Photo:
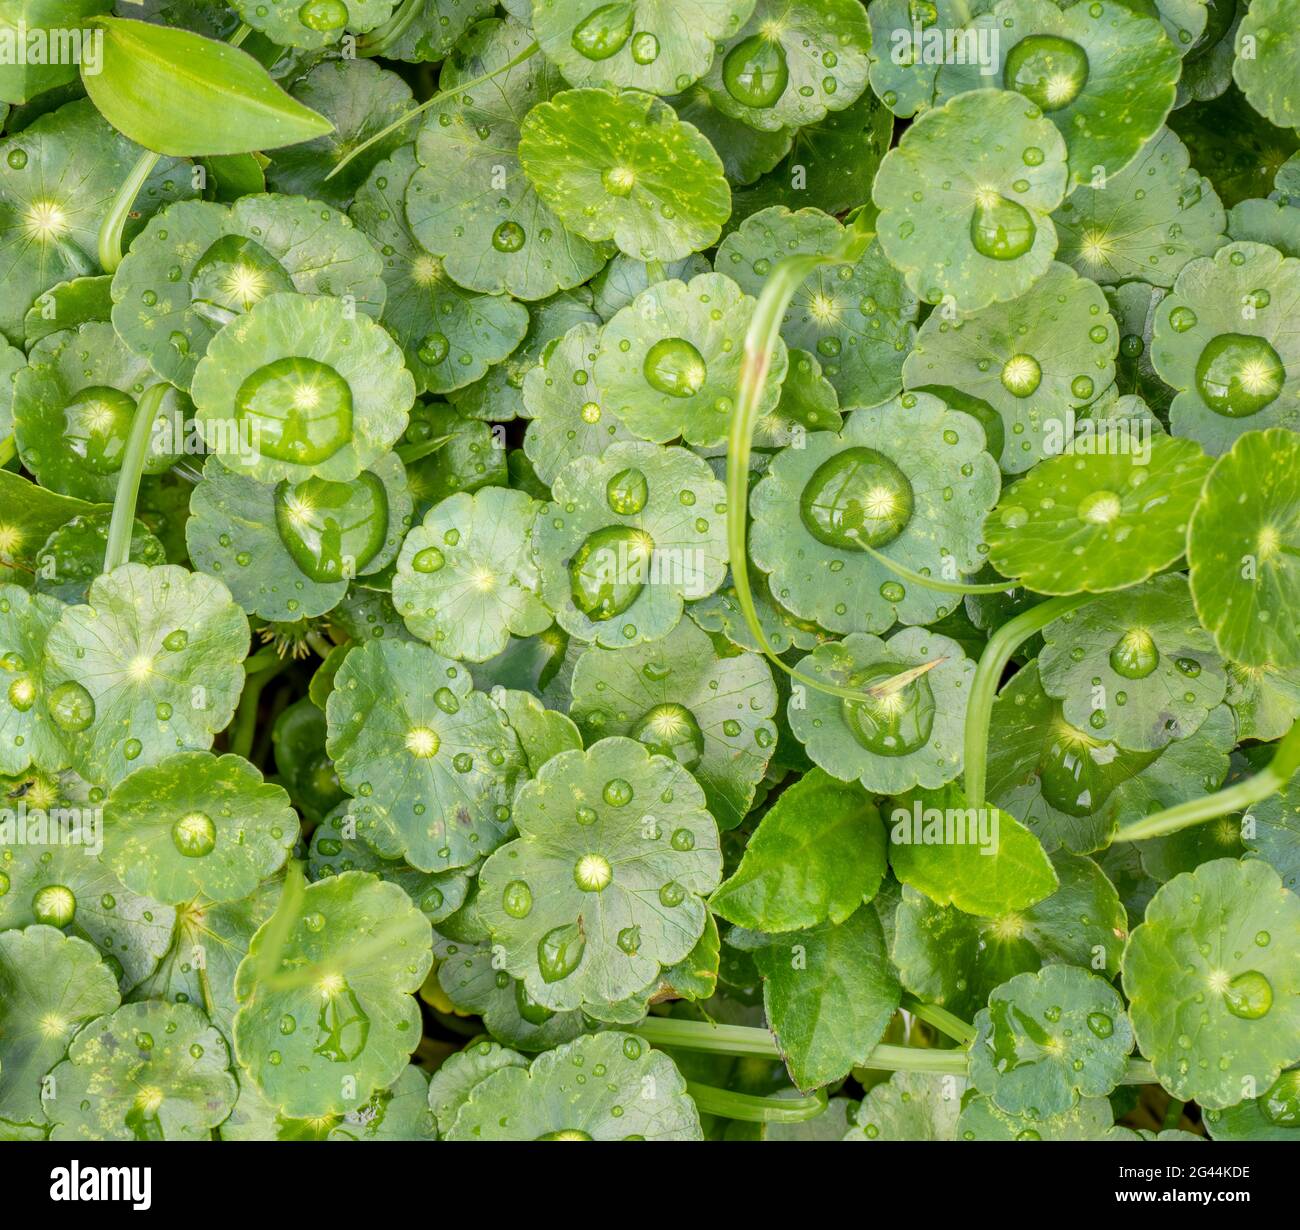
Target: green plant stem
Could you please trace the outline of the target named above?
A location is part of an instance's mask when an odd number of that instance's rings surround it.
[[[454,435],[449,434],[414,443],[398,446],[393,450],[400,460],[406,465],[412,464],[438,451],[448,443],[455,439]]]
[[[1300,720],[1298,720],[1278,744],[1273,758],[1267,766],[1253,776],[1215,793],[1160,811],[1120,828],[1112,841],[1135,841],[1161,837],[1218,817],[1241,811],[1269,797],[1287,785],[1300,769]]]
[[[1176,1129],[1181,1119],[1185,1103],[1179,1099],[1171,1098],[1166,1109],[1161,1126],[1161,1132]]]
[[[351,162],[366,150],[387,137],[433,105],[450,94],[467,91],[504,73],[524,62],[538,52],[539,44],[534,41],[507,63],[477,78],[461,83],[449,90],[440,90],[431,97],[413,108],[345,155],[324,178],[328,181],[338,174]]]
[[[384,56],[395,43],[404,35],[421,11],[425,0],[402,0],[402,4],[388,21],[377,29],[362,37],[358,42],[358,55],[367,58]]]
[[[765,656],[782,671],[812,689],[849,700],[863,700],[889,690],[889,680],[866,691],[838,685],[804,674],[783,661],[768,640],[759,620],[749,576],[747,549],[749,474],[754,429],[763,393],[780,336],[781,321],[792,297],[808,275],[823,265],[856,262],[876,234],[862,219],[830,253],[783,258],[773,269],[759,297],[745,339],[735,412],[731,418],[727,447],[727,539],[733,586],[746,623]]]
[[[288,667],[288,663],[279,659],[274,665],[246,677],[246,682],[238,707],[229,743],[230,751],[244,759],[250,759],[257,730],[261,695],[266,685]]]
[[[865,543],[860,543],[863,551],[880,564],[904,579],[923,588],[954,594],[976,594],[1011,593],[1020,586],[1013,580],[985,583],[950,582],[924,575],[892,559]]]
[[[0,468],[7,466],[9,462],[13,460],[16,455],[16,443],[13,434],[0,439]]]
[[[654,1046],[743,1057],[750,1056],[779,1060],[783,1057],[772,1034],[765,1029],[651,1016],[631,1030]],[[889,1071],[928,1072],[963,1076],[967,1074],[967,1049],[938,1050],[880,1043],[864,1061],[853,1064],[858,1068]],[[1157,1084],[1152,1066],[1147,1060],[1130,1058],[1120,1084]]]
[[[646,263],[647,279],[649,285],[654,285],[667,279],[666,271],[662,262],[657,260],[653,260]]]
[[[274,648],[269,647],[260,650],[245,660],[244,666],[246,677],[269,669],[283,660]]]
[[[172,386],[164,381],[147,388],[139,399],[124,452],[110,522],[103,571],[107,573],[129,561],[131,540],[139,491],[153,426],[165,395]]]
[[[653,1045],[710,1053],[760,1057],[777,1060],[784,1059],[769,1031],[751,1027],[720,1025],[670,1018],[650,1017],[633,1030]],[[863,1061],[854,1066],[890,1071],[934,1072],[964,1075],[967,1069],[967,1056],[965,1050],[941,1050],[908,1047],[882,1043]]]
[[[1090,593],[1050,599],[1016,616],[997,630],[989,640],[976,668],[969,693],[964,732],[964,767],[966,799],[971,807],[983,806],[986,777],[988,731],[992,707],[1004,669],[1018,647],[1031,636],[1061,616],[1084,605],[1094,597]]]
[[[765,1123],[801,1123],[817,1118],[825,1111],[828,1099],[824,1090],[818,1090],[811,1096],[795,1098],[763,1097],[735,1092],[693,1082],[687,1082],[687,1090],[701,1112],[739,1121]]]
[[[122,243],[125,226],[140,190],[160,160],[161,154],[146,150],[141,153],[131,171],[119,187],[99,230],[97,243],[99,261],[104,273],[113,274],[120,265],[123,257]]]
[[[242,44],[252,32],[252,28],[246,23],[241,23],[233,33],[229,39],[228,44],[233,47],[240,47]]]
[[[319,633],[314,631],[307,634],[306,641],[309,647],[323,660],[329,657],[335,646]]]
[[[901,1004],[902,1009],[918,1019],[926,1022],[948,1037],[964,1046],[973,1041],[977,1032],[973,1026],[939,1006],[926,1003],[910,995],[904,995]]]

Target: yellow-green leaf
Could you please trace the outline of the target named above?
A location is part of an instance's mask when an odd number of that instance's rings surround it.
[[[240,50],[188,31],[106,16],[94,22],[105,31],[102,72],[82,75],[86,90],[96,107],[119,131],[147,149],[171,156],[230,155],[300,143],[333,131],[331,123],[281,90],[257,61]]]

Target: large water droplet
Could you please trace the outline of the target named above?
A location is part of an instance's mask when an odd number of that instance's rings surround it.
[[[271,293],[295,293],[296,287],[284,267],[259,243],[242,235],[226,235],[214,242],[197,261],[190,274],[190,297],[194,312],[218,328],[222,328]]]
[[[977,252],[988,258],[1001,261],[1014,260],[1029,251],[1035,242],[1037,227],[1028,211],[1018,203],[1000,196],[989,199],[981,199],[973,209],[969,229],[971,241]]]
[[[107,385],[95,385],[81,389],[65,404],[63,439],[68,448],[94,473],[104,475],[116,473],[120,469],[136,408],[135,400],[126,393]]]
[[[504,253],[515,253],[522,249],[526,241],[526,234],[524,230],[518,223],[511,221],[505,221],[498,225],[493,232],[492,239],[493,247]]]
[[[1232,979],[1222,993],[1229,1012],[1242,1019],[1256,1020],[1265,1016],[1271,1008],[1273,1001],[1273,988],[1267,977],[1259,971],[1249,970]]]
[[[1230,333],[1217,336],[1206,345],[1197,362],[1195,378],[1198,390],[1210,409],[1225,417],[1238,418],[1254,415],[1276,400],[1285,382],[1286,372],[1279,355],[1268,341],[1260,337]]]
[[[820,465],[806,485],[800,499],[800,511],[804,525],[817,540],[838,550],[861,551],[864,543],[876,549],[894,540],[907,525],[913,510],[913,493],[911,483],[901,469],[882,453],[866,447],[853,447],[837,454]]]
[[[723,81],[727,93],[743,106],[764,109],[772,107],[784,93],[789,80],[789,71],[785,52],[779,43],[759,33],[743,39],[725,57],[722,70]]]
[[[595,61],[605,60],[616,54],[625,45],[632,34],[635,14],[634,5],[626,3],[612,3],[597,8],[575,27],[571,39],[572,47],[587,59]]]
[[[1042,371],[1039,363],[1034,356],[1027,354],[1017,354],[1008,359],[1002,369],[1000,376],[1001,382],[1006,389],[1015,396],[1023,398],[1032,395],[1038,388],[1041,382]]]
[[[559,981],[571,974],[578,966],[582,959],[586,943],[586,938],[579,923],[575,922],[554,928],[546,933],[538,943],[538,960],[540,973],[545,982],[550,983]]]
[[[528,916],[533,907],[533,896],[530,888],[527,883],[521,880],[517,880],[509,882],[503,891],[502,907],[506,914],[517,919],[522,919]]]
[[[611,510],[620,515],[635,515],[643,510],[648,499],[648,482],[643,472],[633,467],[618,472],[610,478],[606,486],[606,499]]]
[[[1155,670],[1159,660],[1159,654],[1153,639],[1147,630],[1140,628],[1127,631],[1110,651],[1109,662],[1113,670],[1124,678],[1136,680],[1146,678]]]
[[[543,1025],[555,1015],[553,1011],[538,1003],[528,992],[523,980],[516,980],[514,989],[516,1009],[523,1020],[535,1026]]]
[[[63,927],[69,925],[75,917],[77,906],[76,896],[71,889],[63,885],[49,885],[40,889],[33,898],[32,907],[36,922],[55,927]]]
[[[336,482],[312,478],[296,485],[281,481],[273,497],[278,535],[300,570],[314,581],[325,583],[344,581],[362,571],[384,546],[389,526],[389,508],[386,490],[380,478],[367,470],[351,482]]]
[[[1088,1027],[1092,1033],[1102,1040],[1108,1038],[1113,1034],[1114,1024],[1113,1020],[1108,1014],[1101,1012],[1089,1013],[1086,1019]]]
[[[698,766],[704,750],[703,733],[690,710],[677,703],[663,703],[652,707],[639,719],[630,732],[631,737],[639,740],[654,753],[672,758],[689,770]]]
[[[840,703],[844,719],[856,741],[873,754],[889,757],[903,756],[917,751],[927,743],[932,732],[936,708],[933,692],[927,676],[921,675],[897,689],[880,696],[857,700],[845,699]],[[852,687],[864,690],[909,670],[908,666],[896,663],[881,663],[856,673],[852,678]]]
[[[654,548],[653,540],[643,531],[623,526],[610,526],[597,531],[588,537],[571,559],[569,567],[572,598],[579,610],[593,621],[604,621],[622,614],[636,601],[648,579]]]
[[[235,397],[236,418],[253,431],[258,450],[267,457],[289,463],[314,466],[327,460],[349,444],[353,437],[353,404],[351,387],[334,368],[310,358],[286,357],[260,367],[244,380]]]
[[[298,11],[298,16],[301,23],[313,31],[328,32],[343,28],[348,20],[348,9],[343,0],[307,0]]]
[[[47,705],[51,718],[58,727],[67,733],[79,733],[89,728],[95,720],[95,703],[88,690],[82,685],[74,681],[67,681],[54,689],[48,698]]]
[[[181,855],[190,858],[204,857],[213,850],[216,840],[216,828],[211,818],[203,812],[197,811],[185,814],[172,825],[171,835],[174,846]]]
[[[612,880],[612,869],[607,859],[602,855],[595,853],[589,853],[581,856],[574,865],[574,880],[578,887],[584,892],[602,892]]]
[[[1049,35],[1031,35],[1018,42],[1007,55],[1003,72],[1005,88],[1017,91],[1032,101],[1044,112],[1054,112],[1067,106],[1075,100],[1087,82],[1089,74],[1089,60],[1083,48],[1071,40]]]
[[[646,354],[643,365],[643,373],[648,384],[657,391],[678,398],[689,398],[698,392],[707,379],[707,366],[698,349],[685,339],[674,336],[660,340],[650,347]]]
[[[350,1062],[358,1057],[364,1049],[368,1038],[370,1022],[356,995],[340,975],[325,979],[321,988],[322,1001],[317,1022],[319,1034],[315,1052],[334,1062]]]
[[[447,359],[450,348],[450,341],[443,332],[431,332],[422,339],[417,349],[417,359],[426,366],[437,366]]]

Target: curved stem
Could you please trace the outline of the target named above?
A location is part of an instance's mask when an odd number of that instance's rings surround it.
[[[964,1047],[974,1040],[977,1032],[974,1026],[959,1018],[941,1007],[921,1001],[913,996],[904,994],[901,1005],[902,1009],[918,1019],[924,1021]]]
[[[727,536],[733,586],[745,622],[764,655],[789,677],[815,690],[844,699],[860,700],[888,693],[894,681],[885,681],[866,691],[834,684],[805,674],[784,662],[769,642],[759,620],[749,575],[747,549],[749,472],[754,427],[773,356],[779,343],[782,319],[791,299],[808,275],[823,265],[856,262],[875,236],[865,221],[850,229],[832,252],[788,257],[777,264],[760,295],[747,332],[735,411],[731,420],[727,448]]]
[[[0,440],[0,469],[7,465],[16,455],[16,444],[14,436],[11,434]]]
[[[289,663],[278,659],[275,664],[262,671],[246,676],[245,687],[240,700],[229,742],[230,751],[246,760],[250,759],[257,728],[257,720],[262,692],[268,683],[288,668]]]
[[[337,175],[350,163],[370,147],[386,138],[449,94],[467,91],[508,71],[530,58],[539,51],[539,44],[534,41],[507,63],[477,78],[458,83],[452,87],[440,90],[427,100],[419,104],[345,155],[325,177],[326,182]]]
[[[824,1090],[819,1090],[810,1096],[797,1098],[763,1097],[739,1093],[693,1082],[687,1082],[687,1090],[701,1112],[739,1121],[766,1123],[801,1123],[818,1117],[826,1110],[828,1099]]]
[[[142,187],[159,162],[161,155],[152,151],[145,150],[140,155],[131,171],[119,187],[98,232],[98,256],[103,272],[113,274],[122,262],[122,242],[125,226],[131,210]]]
[[[1113,836],[1112,841],[1136,841],[1164,836],[1212,819],[1246,809],[1253,804],[1264,800],[1286,786],[1300,768],[1300,720],[1297,720],[1279,743],[1270,763],[1258,773],[1216,793],[1165,809],[1123,827]]]
[[[988,730],[992,707],[1004,669],[1017,648],[1032,635],[1063,615],[1084,605],[1094,598],[1090,593],[1050,599],[1018,615],[999,628],[990,638],[980,659],[971,684],[965,721],[963,758],[966,800],[969,806],[981,807],[984,801]]]
[[[899,576],[921,587],[940,592],[965,595],[973,594],[1011,593],[1020,586],[1017,581],[1011,580],[989,583],[966,583],[945,581],[924,575],[892,559],[865,543],[860,543],[862,550],[877,562]]]
[[[147,388],[139,399],[123,456],[110,523],[103,571],[107,573],[128,561],[138,495],[152,429],[165,395],[172,386],[164,381]]]
[[[367,58],[384,56],[393,45],[404,35],[421,11],[425,0],[402,0],[402,4],[394,14],[385,24],[358,40],[358,55]]]

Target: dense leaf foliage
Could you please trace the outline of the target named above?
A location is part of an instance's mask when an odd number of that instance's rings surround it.
[[[1300,6],[1275,0],[24,0],[0,27],[51,53],[0,60],[0,1139],[101,1140],[1300,1140]]]

